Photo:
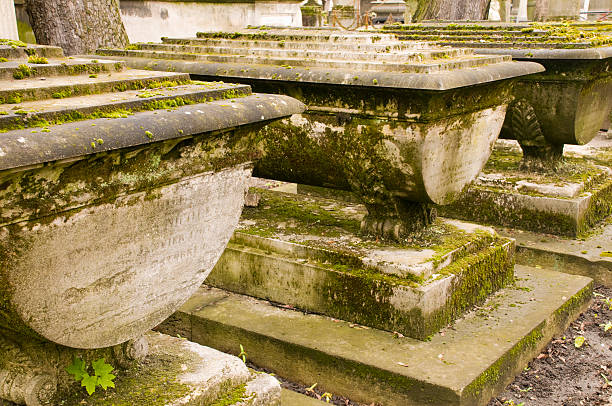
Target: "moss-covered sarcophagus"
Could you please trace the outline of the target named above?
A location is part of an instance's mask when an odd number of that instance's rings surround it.
[[[429,24],[386,26],[384,32],[395,32],[401,38],[407,40],[433,41],[439,45],[473,49],[477,54],[496,55],[511,55],[514,60],[538,62],[546,68],[545,72],[522,78],[514,89],[515,100],[511,105],[501,133],[502,138],[516,139],[520,143],[527,160],[534,159],[537,165],[554,163],[562,156],[564,144],[586,144],[595,136],[612,109],[612,37],[606,34],[606,30],[611,30],[610,25],[583,25],[552,24],[513,25]]]
[[[448,204],[477,176],[487,159],[501,128],[511,96],[513,78],[542,71],[541,65],[524,62],[511,62],[507,56],[476,56],[470,51],[399,42],[393,35],[362,33],[342,33],[332,30],[278,30],[252,29],[234,33],[199,33],[195,39],[164,39],[164,44],[134,44],[127,50],[99,50],[100,54],[124,58],[131,66],[151,69],[183,71],[204,79],[220,78],[249,84],[259,91],[292,95],[308,105],[307,113],[292,117],[267,129],[267,156],[255,170],[261,176],[320,186],[349,189],[361,196],[369,211],[362,224],[364,231],[380,235],[398,237],[419,229],[431,221],[430,203]]]
[[[0,190],[0,348],[0,399],[31,405],[57,403],[56,392],[65,400],[71,392],[66,370],[73,356],[103,357],[117,369],[123,359],[145,352],[141,336],[173,313],[198,288],[221,255],[240,216],[253,161],[261,155],[257,133],[266,123],[304,110],[301,103],[289,97],[252,94],[249,86],[190,81],[187,74],[127,70],[122,62],[63,58],[58,48],[29,47],[16,43],[0,47],[0,56],[9,58],[0,65]],[[181,360],[191,378],[179,379],[183,397],[191,393],[198,402],[215,399],[223,385],[202,390],[193,362]],[[139,404],[129,397],[130,387],[126,382],[122,389],[124,404]],[[184,350],[200,360],[202,351]],[[167,347],[163,340],[155,339],[155,347]]]
[[[510,54],[514,60],[538,62],[546,68],[545,72],[521,78],[513,90],[515,100],[510,104],[500,137],[518,140],[521,151],[506,144],[497,149],[474,186],[470,187],[454,204],[443,209],[443,213],[456,217],[541,232],[573,236],[587,232],[602,219],[612,213],[612,180],[609,168],[612,164],[602,149],[603,159],[593,160],[563,156],[564,144],[586,144],[595,137],[612,110],[612,37],[608,34],[612,29],[610,23],[564,24],[467,24],[433,23],[414,25],[386,25],[384,32],[393,32],[406,41],[423,40],[445,46],[472,48],[476,53],[489,55]]]

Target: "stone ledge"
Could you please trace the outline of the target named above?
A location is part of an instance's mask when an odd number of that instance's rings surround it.
[[[124,118],[91,120],[84,122],[69,123],[52,127],[44,136],[34,134],[28,129],[16,130],[3,134],[0,143],[0,170],[23,167],[65,159],[71,159],[122,148],[126,148],[158,141],[182,138],[213,131],[257,123],[262,123],[295,113],[303,109],[303,104],[287,96],[254,95],[229,101],[225,100],[214,102],[184,106],[171,111],[151,111],[141,112]],[[91,147],[91,141],[103,138],[104,143]],[[206,117],[205,121],[198,117]]]

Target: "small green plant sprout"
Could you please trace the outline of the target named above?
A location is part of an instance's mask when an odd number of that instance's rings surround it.
[[[603,328],[604,332],[607,332],[612,329],[612,321],[608,321],[608,322],[604,324],[600,324],[599,326]]]
[[[600,374],[604,380],[604,383],[603,388],[606,388],[612,386],[612,384],[608,378],[602,373]]]
[[[378,80],[377,79],[373,79],[372,82],[375,86],[376,85],[378,84]]]
[[[149,131],[145,131],[145,135],[150,139],[154,138],[153,137],[153,134]]]
[[[246,363],[246,359],[247,353],[246,353],[242,344],[240,344],[240,354],[238,355],[241,359],[242,357],[243,362]]]
[[[46,57],[34,55],[32,55],[28,57],[28,63],[33,64],[47,64],[49,63]]]
[[[0,57],[0,63],[8,62],[8,59],[3,57]]]
[[[594,296],[598,296],[603,298],[602,301],[608,308],[608,310],[612,310],[612,298],[608,297],[606,297],[603,295],[595,293],[593,293]]]
[[[94,373],[93,375],[89,375],[89,369],[85,361],[75,356],[71,365],[66,368],[66,371],[74,377],[75,381],[80,382],[90,396],[93,394],[98,386],[102,387],[102,389],[106,390],[110,387],[115,387],[113,380],[117,377],[111,373],[113,371],[113,367],[105,362],[105,358],[102,358],[92,362],[92,366]]]
[[[574,345],[576,348],[580,348],[585,344],[585,340],[584,336],[577,336],[574,341]]]
[[[509,400],[504,403],[504,406],[524,406],[525,404],[526,403],[522,402],[518,404],[513,401],[515,400]]]
[[[333,395],[331,393],[327,392],[323,393],[320,397],[326,401],[326,403],[329,403]]]

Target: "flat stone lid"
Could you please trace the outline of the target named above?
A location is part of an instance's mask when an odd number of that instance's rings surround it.
[[[165,140],[183,138],[205,133],[269,121],[303,111],[305,107],[301,102],[286,96],[252,94],[250,86],[224,83],[191,81],[188,74],[128,69],[121,61],[84,58],[57,58],[52,52],[48,59],[37,53],[12,54],[0,64],[0,171],[20,169],[55,161],[79,159],[88,155]],[[8,43],[2,46],[12,49],[30,48]]]
[[[130,65],[160,70],[171,68],[191,74],[245,78],[380,87],[392,87],[431,90],[444,90],[510,78],[543,71],[542,67],[536,64],[513,64],[510,57],[505,55],[475,55],[472,50],[443,47],[425,42],[400,42],[395,35],[372,32],[347,32],[330,29],[270,29],[261,27],[241,30],[236,32],[200,32],[196,38],[179,39],[163,38],[162,44],[133,44],[125,50],[111,49],[100,49],[97,54],[128,59]]]

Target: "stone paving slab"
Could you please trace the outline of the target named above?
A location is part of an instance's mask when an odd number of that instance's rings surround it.
[[[534,358],[553,336],[561,331],[583,310],[590,300],[592,285],[590,278],[565,274],[547,270],[516,266],[517,286],[504,289],[492,297],[482,306],[425,342],[398,336],[392,333],[371,329],[323,316],[302,313],[248,297],[229,293],[218,289],[203,287],[169,320],[159,328],[169,334],[178,333],[204,345],[215,345],[219,350],[237,354],[243,344],[250,361],[288,379],[307,385],[317,382],[321,389],[364,403],[378,402],[387,405],[484,405],[508,383],[530,360]]]

